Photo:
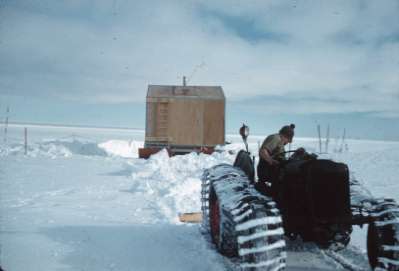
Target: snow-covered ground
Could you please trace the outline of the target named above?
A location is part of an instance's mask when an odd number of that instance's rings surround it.
[[[0,265],[5,271],[100,270],[223,270],[232,269],[231,263],[215,252],[209,241],[202,233],[199,225],[188,225],[180,223],[177,218],[178,212],[200,211],[200,179],[203,169],[222,162],[232,163],[235,156],[233,152],[243,147],[238,136],[232,135],[227,138],[233,143],[225,147],[225,151],[211,155],[191,154],[169,158],[165,152],[160,152],[147,160],[137,159],[138,148],[143,145],[144,132],[139,130],[28,126],[28,155],[24,154],[23,125],[10,125],[6,142],[1,136],[0,152]],[[346,140],[347,147],[340,153],[333,151],[340,148],[340,142],[331,142],[328,157],[347,163],[355,177],[360,180],[377,196],[393,197],[399,202],[399,142]],[[339,268],[312,244],[289,243],[288,270],[331,270]],[[365,253],[365,229],[355,228],[349,250],[345,252],[352,263],[358,265],[360,269],[368,269]],[[291,148],[302,146],[311,151],[318,150],[318,140],[297,138]],[[250,136],[250,147],[254,152],[264,136]]]

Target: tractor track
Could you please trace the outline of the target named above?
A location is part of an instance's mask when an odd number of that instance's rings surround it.
[[[315,244],[311,243],[294,242],[287,240],[288,245],[287,258],[290,259],[293,254],[309,253],[308,258],[313,258],[319,255],[323,258],[324,262],[323,264],[331,267],[331,270],[366,271],[370,271],[367,260],[361,253],[352,247],[346,248],[340,251],[326,250],[318,248]],[[231,258],[220,255],[221,259],[225,266],[227,271],[241,271],[240,264],[237,258]],[[200,226],[200,230],[204,239],[207,243],[209,248],[216,252],[217,250],[211,239],[210,233]],[[293,264],[288,263],[286,269],[292,271],[309,269],[305,266],[297,268],[294,262]],[[323,269],[325,266],[320,266],[320,270],[328,270],[330,269]]]
[[[362,271],[371,271],[367,259],[363,253],[355,247],[349,245],[349,246],[341,250],[337,251],[329,249],[320,249],[315,243],[309,242],[303,242],[300,238],[293,240],[286,238],[287,246],[287,270],[293,271],[302,270],[339,270]]]
[[[339,253],[333,251],[325,250],[319,250],[320,255],[322,255],[326,263],[331,266],[331,270],[337,270],[360,271],[369,271],[372,269],[368,268],[360,267],[353,263],[347,258]],[[234,259],[223,257],[223,261],[226,267],[226,270],[231,271],[241,271],[240,267],[239,262]],[[286,269],[292,271],[301,270],[305,270],[309,268],[305,267],[298,268],[289,264],[288,263]],[[329,269],[322,269],[325,267],[320,265],[320,270],[327,270]],[[288,258],[290,258],[290,252],[288,252]]]
[[[356,271],[368,271],[371,269],[369,268],[359,267],[358,265],[352,262],[351,261],[348,257],[348,256],[342,254],[342,253],[330,250],[320,250],[320,253],[325,257],[339,266],[341,266],[343,270]]]

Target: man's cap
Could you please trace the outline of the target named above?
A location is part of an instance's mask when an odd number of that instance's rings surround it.
[[[279,134],[284,136],[289,139],[289,142],[292,142],[292,139],[294,135],[295,124],[292,124],[284,126],[280,129]]]

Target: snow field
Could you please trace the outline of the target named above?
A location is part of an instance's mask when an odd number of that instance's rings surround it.
[[[226,261],[213,251],[211,245],[204,239],[196,225],[183,225],[178,221],[177,213],[200,211],[200,178],[204,169],[220,163],[232,163],[238,150],[244,147],[238,136],[227,136],[233,143],[222,148],[220,153],[211,155],[191,154],[169,158],[164,150],[147,160],[137,159],[138,148],[143,145],[144,131],[29,126],[28,155],[24,155],[23,126],[10,126],[7,143],[0,143],[0,264],[6,271],[33,270],[226,270]],[[353,176],[363,182],[374,195],[394,198],[399,202],[399,142],[347,140],[348,149],[341,153],[333,152],[322,156],[347,163]],[[311,246],[302,243],[289,245],[288,269],[299,270],[306,268],[330,268],[331,264],[322,264],[327,260]],[[346,252],[361,268],[365,269],[365,234],[367,227],[360,229],[356,227],[352,235],[351,250]],[[318,141],[314,139],[301,139],[297,138],[290,149],[301,146],[311,151],[318,150]],[[254,154],[264,137],[250,136],[249,142],[250,149]],[[331,150],[338,149],[338,144],[329,146]]]
[[[164,151],[147,160],[136,159],[137,147],[142,145],[142,141],[117,137],[103,141],[96,140],[96,135],[84,133],[66,137],[47,135],[44,140],[41,135],[43,128],[39,128],[37,139],[29,144],[28,155],[24,156],[24,147],[21,138],[0,146],[0,213],[1,221],[0,242],[1,246],[0,265],[6,270],[171,270],[226,270],[223,258],[212,250],[202,236],[197,226],[185,225],[177,221],[177,212],[188,211],[196,211],[199,207],[199,178],[204,168],[223,161],[230,161],[230,155],[217,153],[213,156],[209,156],[193,154],[170,159]]]

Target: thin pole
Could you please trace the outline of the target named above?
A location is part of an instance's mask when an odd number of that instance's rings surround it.
[[[24,142],[25,150],[25,155],[27,155],[28,145],[28,138],[27,129],[25,126],[24,131],[24,140],[25,138]]]
[[[4,129],[4,143],[7,143],[7,136],[8,128],[9,116],[8,116],[10,111],[9,107],[7,107],[6,114]]]
[[[325,145],[325,149],[326,153],[328,153],[328,149],[330,134],[330,125],[328,124],[327,128],[327,132]]]
[[[319,123],[317,126],[319,141],[319,151],[321,154],[322,150],[322,145],[321,136],[321,132],[320,128],[321,130]]]
[[[345,142],[346,132],[346,128],[344,128],[342,139],[341,144],[339,151],[340,152],[344,151],[343,150],[343,149]]]

